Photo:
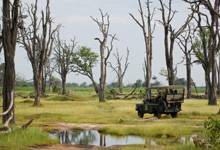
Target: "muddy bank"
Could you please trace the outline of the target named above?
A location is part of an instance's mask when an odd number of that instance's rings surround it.
[[[74,145],[67,145],[55,144],[57,145],[43,146],[38,146],[30,147],[29,150],[120,150],[120,147],[118,146],[103,148],[105,147],[90,146]]]
[[[47,131],[52,131],[50,130],[54,131],[52,130],[60,131],[71,130],[75,129],[82,130],[100,130],[100,129],[105,127],[107,125],[93,124],[82,124],[66,123],[48,123],[50,124],[42,125],[41,126],[42,128]]]

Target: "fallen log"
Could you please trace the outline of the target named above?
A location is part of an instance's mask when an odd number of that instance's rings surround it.
[[[132,94],[136,91],[137,87],[137,84],[132,91],[127,95],[123,98],[125,99],[129,97],[129,96],[134,95]]]
[[[35,119],[30,119],[28,122],[21,126],[22,129],[26,129],[27,128],[31,125],[34,120]]]

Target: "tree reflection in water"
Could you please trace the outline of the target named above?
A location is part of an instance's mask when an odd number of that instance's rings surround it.
[[[60,132],[59,137],[61,145],[62,144],[73,144],[88,145],[92,144],[95,140],[96,142],[96,137],[95,133],[91,130],[92,131],[66,131]]]
[[[50,137],[54,139],[58,138],[60,140],[60,144],[69,144],[88,145],[94,145],[99,146],[106,147],[114,145],[119,145],[138,144],[144,144],[145,142],[145,138],[137,136],[124,136],[122,137],[99,133],[97,130],[89,130],[85,131],[77,130],[75,131],[64,131],[56,133],[50,134]]]

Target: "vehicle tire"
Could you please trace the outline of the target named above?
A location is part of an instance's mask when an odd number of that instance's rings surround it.
[[[172,118],[176,118],[177,116],[177,112],[173,112],[172,114],[171,112],[171,116]]]
[[[145,117],[143,116],[145,115],[141,112],[138,112],[138,116],[141,118]]]

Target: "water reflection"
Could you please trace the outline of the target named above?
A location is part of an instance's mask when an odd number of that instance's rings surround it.
[[[139,144],[145,144],[145,139],[141,137],[137,136],[125,136],[121,137],[103,134],[101,134],[97,131],[95,130],[81,131],[77,130],[79,131],[65,131],[58,133],[51,133],[50,136],[52,138],[57,138],[60,140],[60,144],[74,144],[87,145],[91,145],[102,146],[106,147],[114,145],[120,145]]]

